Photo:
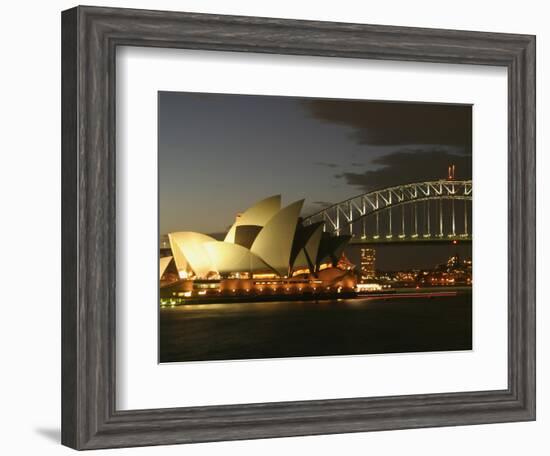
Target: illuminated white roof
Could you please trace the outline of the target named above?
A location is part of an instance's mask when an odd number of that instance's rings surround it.
[[[281,195],[274,195],[258,202],[252,206],[240,215],[228,232],[224,240],[226,242],[235,243],[235,231],[237,226],[244,225],[249,225],[264,226],[281,208]]]
[[[208,253],[214,268],[221,274],[226,274],[234,272],[250,272],[248,273],[258,272],[273,271],[263,261],[246,248],[238,244],[234,244],[226,242],[216,241],[204,243],[204,246]]]
[[[251,247],[251,252],[258,256],[282,276],[287,275],[289,267],[290,256],[298,219],[304,200],[300,200],[282,209],[270,219],[256,237]]]
[[[193,232],[177,232],[168,234],[172,251],[173,252],[178,270],[185,270],[188,264],[197,276],[204,277],[211,271],[215,271],[207,251],[204,246],[205,243],[215,241],[212,237],[199,233]],[[182,263],[178,264],[178,260],[177,256],[181,253],[185,261],[185,265]],[[181,262],[181,256],[179,261]]]
[[[321,256],[328,256],[335,250],[343,247],[346,239],[323,239],[322,223],[318,226],[302,227],[297,235],[298,219],[304,200],[299,200],[280,210],[280,194],[262,200],[242,214],[231,228],[223,242],[206,235],[194,232],[175,232],[168,235],[173,256],[178,272],[193,272],[199,278],[207,278],[210,272],[218,273],[224,276],[231,273],[246,272],[252,273],[273,272],[283,277],[289,274],[291,268],[300,269],[310,266],[308,259],[315,265]],[[257,234],[253,232],[248,242],[241,241],[235,245],[235,236],[238,227],[242,229],[259,230]],[[161,259],[160,271],[161,277],[166,269],[170,260],[166,257]]]
[[[159,279],[162,278],[162,277],[168,266],[173,257],[171,256],[167,256],[169,257],[164,257],[160,258],[159,271]]]
[[[168,236],[169,241],[172,254],[178,271],[186,271],[188,268],[188,263],[182,251],[176,242],[177,237],[178,233],[169,233]]]

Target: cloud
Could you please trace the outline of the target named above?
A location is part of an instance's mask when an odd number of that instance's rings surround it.
[[[319,206],[323,208],[328,207],[333,205],[333,203],[325,201],[315,201],[310,204],[314,205]]]
[[[375,169],[368,170],[362,173],[346,172],[334,175],[335,178],[345,179],[348,185],[358,187],[365,192],[380,188],[412,182],[445,178],[449,164],[455,164],[455,178],[460,179],[471,179],[472,173],[472,161],[470,155],[457,154],[441,148],[423,149],[415,149],[405,148],[372,160]]]
[[[363,101],[357,101],[352,103],[348,100],[325,100],[304,100],[305,106],[313,117],[325,122],[349,126],[354,129],[352,134],[358,143],[379,146],[396,146],[429,145],[453,146],[464,153],[471,153],[472,131],[472,111],[470,105],[455,105],[447,104]]]
[[[339,167],[339,165],[335,163],[321,162],[314,162],[313,164],[315,165],[327,167],[331,168],[335,168]]]
[[[308,216],[316,213],[323,209],[324,209],[333,205],[333,203],[326,201],[314,201],[304,206],[302,211],[303,217],[307,217]]]

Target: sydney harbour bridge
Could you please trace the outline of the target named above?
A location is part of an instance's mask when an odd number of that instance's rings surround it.
[[[327,207],[305,218],[304,224],[323,222],[324,231],[339,235],[352,235],[351,244],[409,243],[426,242],[425,243],[471,241],[472,211],[472,180],[456,180],[452,178],[439,180],[403,184],[365,193]]]

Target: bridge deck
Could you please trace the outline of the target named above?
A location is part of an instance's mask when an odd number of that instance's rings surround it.
[[[371,237],[364,239],[360,237],[353,237],[350,241],[350,245],[362,245],[369,244],[373,245],[378,244],[378,245],[385,244],[397,244],[401,245],[414,244],[431,244],[435,243],[446,244],[472,243],[472,236],[464,237],[421,237],[413,238],[409,237],[401,238],[397,236],[393,236],[392,238],[387,238],[381,235],[377,240]]]

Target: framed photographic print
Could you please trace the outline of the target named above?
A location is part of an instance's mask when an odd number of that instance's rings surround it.
[[[535,40],[533,36],[89,7],[78,7],[62,13],[63,127],[62,442],[76,450],[531,420],[535,419]]]
[[[472,106],[441,104],[201,93],[159,92],[158,116],[159,222],[160,362],[167,362],[458,350],[472,350],[472,256],[470,227],[472,218]]]

